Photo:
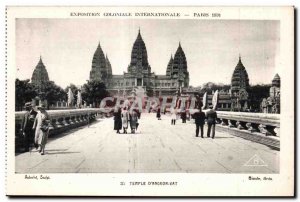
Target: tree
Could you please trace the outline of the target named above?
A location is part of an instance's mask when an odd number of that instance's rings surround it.
[[[109,94],[104,83],[99,81],[88,81],[87,83],[83,85],[82,92],[82,96],[83,100],[87,102],[87,104],[91,104],[95,107],[99,107],[100,103],[102,99],[109,96]]]
[[[249,87],[249,94],[251,102],[251,104],[252,108],[258,110],[260,109],[260,105],[263,99],[269,97],[269,93],[271,85],[269,84],[258,84]]]
[[[67,99],[67,95],[65,91],[59,86],[57,85],[52,81],[47,81],[46,83],[45,81],[43,88],[44,86],[42,94],[41,92],[40,95],[41,99],[43,100],[47,100],[48,104],[48,109],[50,105],[54,104],[58,101],[66,100]]]
[[[203,93],[208,92],[206,93],[211,94],[213,91],[220,90],[218,91],[223,90],[227,91],[232,87],[229,85],[227,85],[220,83],[217,84],[212,82],[206,82],[208,83],[204,83],[201,88],[200,92]]]
[[[65,88],[65,91],[67,95],[69,91],[69,88],[71,88],[71,90],[74,96],[74,104],[78,103],[77,102],[77,98],[78,92],[80,89],[73,84],[71,84]]]
[[[21,111],[26,102],[31,102],[33,98],[37,97],[37,93],[33,84],[29,83],[30,81],[29,79],[25,80],[22,80],[16,79],[15,84],[15,110],[17,111]]]

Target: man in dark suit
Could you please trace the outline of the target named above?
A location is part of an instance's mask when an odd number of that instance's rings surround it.
[[[207,133],[207,137],[210,137],[210,133],[212,129],[212,139],[214,139],[215,135],[215,125],[217,117],[217,114],[215,110],[214,110],[212,105],[208,107],[210,108],[206,113],[208,128]]]
[[[32,129],[35,118],[37,114],[37,112],[33,110],[31,103],[32,102],[29,102],[25,104],[25,108],[26,112],[24,115],[22,122],[22,128],[21,128],[23,136],[24,136],[24,142],[25,152],[28,152],[29,150],[29,148],[33,141],[34,134],[34,130]]]
[[[200,136],[199,135],[199,126],[201,130],[201,138],[203,138],[203,128],[205,121],[205,113],[201,111],[201,108],[199,108],[199,111],[195,112],[193,116],[195,120],[196,128],[196,137]]]
[[[181,115],[182,123],[186,123],[187,115],[186,109],[184,108],[181,113]]]

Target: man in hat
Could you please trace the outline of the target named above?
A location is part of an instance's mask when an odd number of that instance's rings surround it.
[[[201,138],[203,138],[203,128],[205,121],[205,113],[203,112],[202,111],[201,107],[199,107],[198,111],[195,112],[193,116],[195,120],[196,128],[196,137],[200,136],[199,135],[199,127],[201,131]]]
[[[48,138],[49,129],[50,119],[49,121],[49,116],[45,109],[45,105],[43,104],[42,104],[37,107],[37,108],[39,111],[36,117],[33,125],[33,129],[36,129],[35,134],[35,142],[38,146],[38,151],[42,154],[40,155],[44,155],[45,151],[45,146],[47,142]]]
[[[31,102],[27,102],[25,105],[25,108],[26,112],[24,115],[22,122],[22,126],[21,128],[23,136],[24,136],[24,140],[23,145],[24,143],[25,152],[28,152],[29,150],[30,145],[32,144],[34,135],[34,130],[32,130],[33,125],[35,118],[37,114],[37,112],[33,110]]]
[[[217,117],[217,114],[215,110],[214,111],[212,104],[211,106],[210,104],[209,109],[206,113],[208,128],[207,133],[207,137],[210,137],[210,133],[212,130],[212,139],[214,139],[215,135],[215,125]]]

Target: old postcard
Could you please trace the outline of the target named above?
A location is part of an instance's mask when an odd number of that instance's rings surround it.
[[[294,7],[87,7],[21,7],[7,6],[6,10],[7,68],[7,115],[6,124],[7,166],[6,181],[7,195],[102,196],[294,196],[294,111],[295,107],[294,64]]]

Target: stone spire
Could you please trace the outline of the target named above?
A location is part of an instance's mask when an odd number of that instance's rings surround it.
[[[106,63],[107,75],[109,78],[112,77],[112,69],[111,64],[107,56],[107,53],[106,56]]]
[[[31,80],[32,84],[36,85],[37,86],[41,88],[39,89],[41,89],[44,83],[50,80],[49,79],[48,73],[44,64],[43,63],[41,56],[40,57],[39,61],[33,72]]]
[[[249,87],[249,81],[248,74],[242,62],[241,57],[239,54],[239,60],[237,66],[236,66],[232,76],[231,83],[231,91],[232,93],[237,92],[241,89],[243,89],[247,90]]]
[[[280,76],[277,74],[276,74],[273,79],[272,82],[272,86],[280,87]]]
[[[141,35],[140,31],[139,29],[138,35],[133,45],[133,46],[131,54],[131,61],[129,66],[128,67],[128,71],[129,73],[146,72],[150,73],[151,69],[149,63],[148,64],[148,59],[146,47]]]
[[[167,67],[166,74],[167,76],[171,76],[173,67],[173,57],[171,53],[171,58],[170,59]]]
[[[107,76],[106,59],[103,52],[99,42],[98,46],[94,54],[92,62],[92,68],[90,72],[90,80],[94,80],[103,81]]]
[[[187,69],[187,63],[185,54],[183,50],[180,42],[179,41],[179,45],[176,52],[174,57],[173,64],[172,77],[177,78],[178,78],[179,82],[181,82],[183,83],[183,87],[188,87],[189,83],[189,73]]]

